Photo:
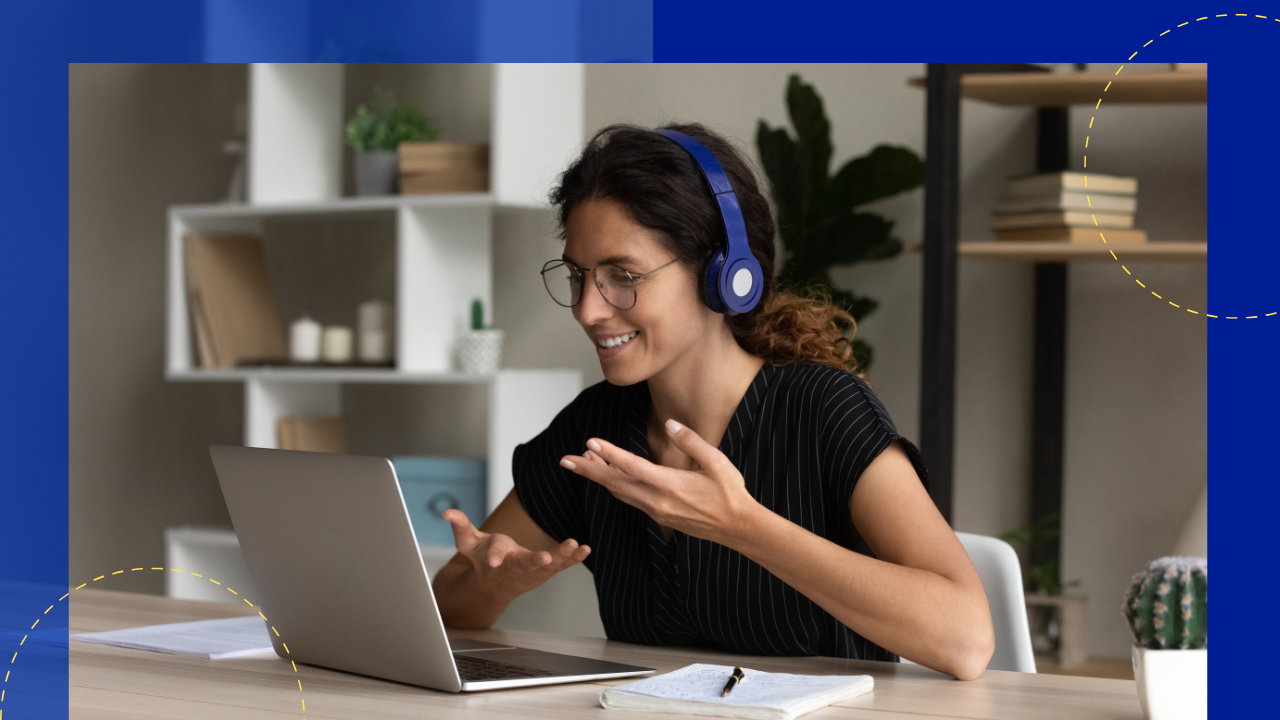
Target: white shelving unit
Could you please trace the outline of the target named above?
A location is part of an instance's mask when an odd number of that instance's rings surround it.
[[[340,414],[343,383],[475,384],[488,386],[488,503],[490,512],[512,487],[510,460],[513,447],[537,434],[581,389],[581,374],[575,370],[503,370],[491,375],[469,375],[455,370],[454,353],[458,337],[468,326],[470,301],[477,296],[492,308],[492,215],[502,208],[543,208],[550,184],[583,142],[583,67],[579,64],[536,65],[496,64],[492,67],[490,109],[491,193],[341,198],[343,69],[339,64],[262,64],[249,65],[249,107],[248,204],[173,205],[168,212],[166,379],[178,382],[240,382],[245,392],[244,444],[257,447],[276,447],[276,419],[288,414]],[[182,237],[189,232],[257,234],[270,246],[265,224],[273,218],[342,216],[377,212],[395,218],[395,319],[396,367],[385,369],[264,368],[224,370],[201,370],[195,354],[184,282]]]

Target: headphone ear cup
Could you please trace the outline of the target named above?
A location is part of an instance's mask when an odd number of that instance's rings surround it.
[[[708,262],[704,277],[704,287],[707,305],[715,312],[723,314],[737,314],[731,312],[722,299],[719,288],[720,275],[726,259],[726,251],[722,249],[714,254]]]
[[[727,314],[731,315],[750,312],[758,303],[763,293],[764,285],[762,269],[757,259],[752,255],[725,260],[720,272],[719,287],[721,300],[728,309]]]

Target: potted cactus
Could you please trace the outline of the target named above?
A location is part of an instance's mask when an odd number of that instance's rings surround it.
[[[1122,610],[1135,639],[1132,654],[1140,702],[1147,720],[1189,720],[1193,718],[1207,718],[1207,559],[1194,557],[1165,557],[1151,562],[1144,571],[1136,574],[1126,594]]]
[[[475,298],[471,306],[471,330],[464,333],[459,340],[458,351],[458,360],[461,371],[469,373],[496,373],[500,366],[504,335],[503,331],[485,325],[482,299]]]

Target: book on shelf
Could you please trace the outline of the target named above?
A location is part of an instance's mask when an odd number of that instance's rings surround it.
[[[280,449],[342,454],[346,453],[345,430],[341,417],[333,416],[312,416],[297,415],[280,417],[277,422],[277,443]]]
[[[1012,176],[1006,182],[1005,197],[1051,194],[1062,190],[1085,191],[1092,193],[1127,195],[1137,195],[1137,178],[1068,171]]]
[[[1104,236],[1106,244],[1138,244],[1147,242],[1146,231],[1139,229],[1126,230],[1120,229],[1106,229],[1090,227],[1079,227],[1057,226],[1055,227],[1038,227],[999,229],[995,231],[996,241],[1023,241],[1079,243],[1083,244],[1094,243],[1102,245]]]
[[[186,286],[188,307],[196,342],[196,347],[199,365],[203,369],[216,369],[218,365],[211,336],[205,314],[199,282],[199,275],[196,270],[195,254],[193,250],[194,240],[190,235],[183,238],[184,248],[184,274]]]
[[[287,354],[261,238],[245,235],[221,235],[192,233],[184,236],[184,255],[189,303],[201,368],[234,368],[243,359],[287,358]]]
[[[1089,211],[1064,210],[1060,211],[1025,213],[1004,215],[993,215],[991,220],[993,229],[1027,228],[1053,226],[1065,226],[1095,228],[1109,228],[1128,229],[1132,228],[1134,219],[1132,214],[1097,213]]]
[[[1065,210],[1090,210],[1111,213],[1134,213],[1136,209],[1136,197],[1132,196],[1117,195],[1062,190],[1041,195],[1015,196],[1005,196],[999,200],[994,210],[995,214],[1013,214],[1040,211]]]

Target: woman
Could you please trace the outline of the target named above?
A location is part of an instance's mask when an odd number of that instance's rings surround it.
[[[972,563],[924,489],[926,474],[919,452],[897,429],[865,383],[848,370],[851,349],[835,323],[853,319],[827,301],[782,293],[766,284],[758,306],[740,315],[722,315],[709,308],[702,278],[710,258],[726,244],[723,220],[697,163],[679,144],[645,128],[617,124],[597,132],[552,193],[565,241],[563,260],[549,262],[543,274],[553,298],[568,307],[596,347],[606,381],[585,390],[537,437],[516,449],[513,459],[515,488],[478,530],[457,510],[447,511],[459,552],[435,578],[435,591],[446,625],[488,628],[513,599],[580,561],[592,570],[608,637],[637,643],[712,646],[744,654],[816,655],[893,661],[898,655],[964,680],[980,676],[994,649],[987,599]],[[669,126],[706,145],[725,170],[739,201],[751,249],[766,278],[773,278],[775,225],[747,162],[731,144],[697,124]]]

